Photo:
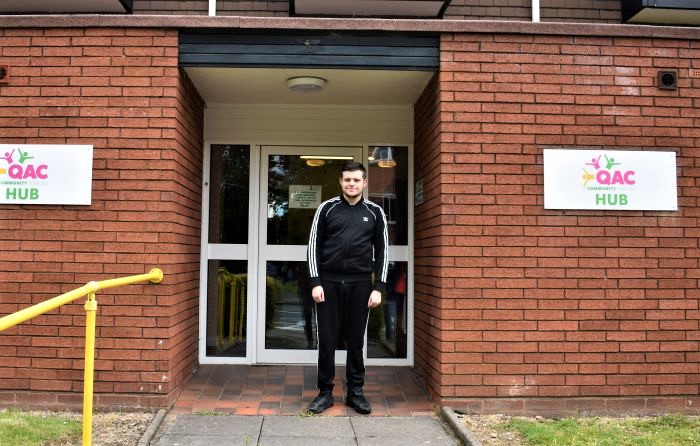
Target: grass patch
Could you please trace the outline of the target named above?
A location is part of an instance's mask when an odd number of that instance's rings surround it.
[[[694,446],[700,446],[700,417],[689,417],[670,415],[669,416],[641,418],[568,418],[557,420],[537,420],[514,418],[504,425],[504,429],[518,431],[529,445],[538,446]]]
[[[0,410],[0,445],[7,446],[40,446],[67,443],[82,437],[82,424],[79,420],[53,415],[38,415],[26,413],[15,409]]]

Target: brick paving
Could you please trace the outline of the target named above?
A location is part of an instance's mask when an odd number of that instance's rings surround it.
[[[174,414],[212,412],[218,412],[237,415],[299,415],[316,395],[316,366],[292,366],[276,365],[272,366],[228,365],[202,365],[188,382],[172,409]],[[413,369],[404,367],[367,367],[364,393],[372,405],[372,416],[429,416],[433,414],[434,405],[427,393],[423,382]],[[334,389],[335,405],[323,413],[327,416],[349,416],[356,415],[353,409],[345,406],[343,380],[345,372],[343,367],[338,367]]]

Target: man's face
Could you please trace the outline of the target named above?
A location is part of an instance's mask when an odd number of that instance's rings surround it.
[[[342,176],[340,179],[340,183],[343,195],[348,199],[352,199],[362,195],[363,190],[367,183],[367,180],[363,176],[363,172],[359,170],[354,171],[346,171],[342,172]]]

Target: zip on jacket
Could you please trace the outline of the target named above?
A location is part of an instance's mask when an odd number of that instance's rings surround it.
[[[382,208],[372,201],[363,199],[354,205],[349,204],[342,195],[323,202],[316,211],[310,233],[307,255],[310,283],[312,288],[321,284],[321,279],[337,281],[359,281],[368,279],[375,273],[374,289],[383,293],[387,291],[388,257],[388,234],[386,218]]]

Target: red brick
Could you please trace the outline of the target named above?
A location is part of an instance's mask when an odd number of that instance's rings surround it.
[[[41,89],[17,87],[3,88],[3,98],[14,98],[13,112],[24,106],[35,106],[38,113],[28,112],[0,116],[7,128],[12,116],[30,117],[22,124],[28,127],[14,136],[24,137],[59,138],[55,142],[65,142],[62,138],[70,137],[74,143],[98,143],[95,153],[95,177],[99,180],[101,171],[99,142],[110,135],[106,118],[124,116],[118,107],[134,107],[140,100],[148,112],[133,115],[134,121],[112,121],[117,126],[141,127],[148,117],[183,116],[174,111],[180,103],[160,96],[167,94],[176,95],[174,90],[162,89],[141,92],[159,94],[152,100],[147,97],[125,101],[116,97],[111,105],[106,98],[80,96],[122,93],[121,86],[149,86],[150,79],[136,76],[164,76],[164,68],[150,68],[151,60],[136,57],[125,64],[134,67],[126,81],[121,67],[112,67],[110,55],[123,54],[118,45],[114,45],[111,36],[124,36],[124,30],[88,30],[82,38],[82,30],[58,30],[43,37],[41,33],[25,33],[33,36],[31,52],[43,48],[32,61],[35,68],[24,73],[29,85],[40,85]],[[157,244],[159,240],[143,233],[143,227],[130,227],[127,219],[124,225],[106,228],[101,219],[118,222],[121,218],[116,214],[89,212],[79,215],[72,211],[26,209],[12,214],[6,211],[4,216],[24,222],[21,248],[31,256],[26,259],[35,261],[26,270],[32,273],[33,285],[5,267],[7,278],[23,285],[26,292],[58,294],[80,282],[96,278],[89,271],[99,272],[116,269],[109,265],[124,261],[113,253],[103,252],[106,245],[90,241],[116,241],[117,230],[124,232],[119,242],[106,247],[118,250],[144,250],[144,244]],[[62,316],[50,315],[38,317],[35,321],[47,321],[45,326],[29,325],[20,327],[21,332],[31,334],[36,342],[32,347],[25,347],[18,361],[3,361],[14,372],[21,370],[28,377],[27,388],[52,392],[80,390],[81,370],[61,372],[62,380],[45,380],[46,373],[56,373],[53,369],[81,367],[80,359],[74,365],[71,358],[82,359],[82,348],[74,348],[74,344],[81,344],[85,328],[67,326],[75,314],[80,325],[84,319],[81,305],[72,305],[61,310]],[[101,316],[97,323],[127,325],[122,328],[98,328],[98,333],[109,335],[137,336],[136,340],[116,350],[103,349],[113,344],[112,339],[98,339],[98,370],[111,370],[114,365],[109,356],[140,358],[142,348],[153,348],[152,339],[143,339],[143,329],[165,318],[116,318]],[[201,152],[201,147],[184,149],[181,142],[163,143],[161,131],[156,136],[159,141],[144,142],[143,147],[153,146],[160,152],[165,148],[183,153],[186,158]],[[156,232],[187,234],[187,230],[174,230],[177,221],[159,213],[153,227]],[[187,169],[197,169],[200,164],[195,159],[163,167],[161,172],[167,172],[174,177],[191,174],[174,171],[185,165]],[[177,66],[165,60],[165,55],[176,59],[176,53],[159,46],[146,52],[162,56],[158,63]],[[160,128],[186,126],[190,131],[192,123],[173,120],[153,121]],[[174,87],[181,81],[178,71],[171,71],[169,79],[159,79],[160,85]],[[118,200],[118,194],[102,193],[98,184],[92,200]],[[178,244],[189,237],[197,246],[198,230],[193,230],[185,238],[174,236],[170,243]],[[102,296],[99,303],[102,309],[118,308],[110,296]],[[136,362],[132,365],[135,370],[152,371],[152,362]],[[159,40],[159,45],[177,46],[177,37]],[[152,31],[141,30],[135,39],[151,40]],[[201,102],[193,95],[192,113],[201,112]],[[98,382],[95,389],[113,391],[114,385]],[[152,260],[141,259],[149,265],[132,268],[140,273],[152,266]],[[4,36],[3,45],[20,43],[17,38]],[[151,192],[147,179],[140,186],[144,196]],[[67,78],[83,88],[65,87]],[[59,230],[81,228],[80,238],[76,239],[75,232]],[[161,212],[172,212],[175,208],[164,204]],[[135,67],[134,61],[146,62],[149,67]],[[166,262],[183,262],[167,256],[160,259]],[[193,348],[189,347],[174,355],[190,354]],[[122,199],[140,200],[139,193],[131,187],[135,197]],[[168,200],[182,200],[180,194],[173,194]],[[116,148],[128,148],[130,144],[123,141]],[[34,357],[32,368],[27,368],[30,355]],[[114,157],[118,152],[111,154],[104,152],[104,159]],[[191,260],[194,270],[199,261],[193,256]],[[169,383],[165,387],[166,393],[175,390]],[[195,210],[201,205],[197,202],[188,207]],[[6,138],[14,137],[9,130],[4,132]],[[21,395],[22,400],[32,402],[30,397]],[[46,337],[55,335],[57,326],[60,338]],[[14,252],[15,263],[22,259]],[[163,196],[158,196],[155,201],[163,202]],[[197,339],[189,334],[190,343]],[[192,178],[200,174],[193,170]],[[81,273],[76,278],[71,272]],[[67,126],[77,128],[61,130]],[[91,126],[96,132],[90,135]],[[30,46],[25,38],[24,46]],[[51,283],[59,285],[47,288]],[[85,107],[81,112],[76,107]],[[188,198],[198,200],[194,195]]]

